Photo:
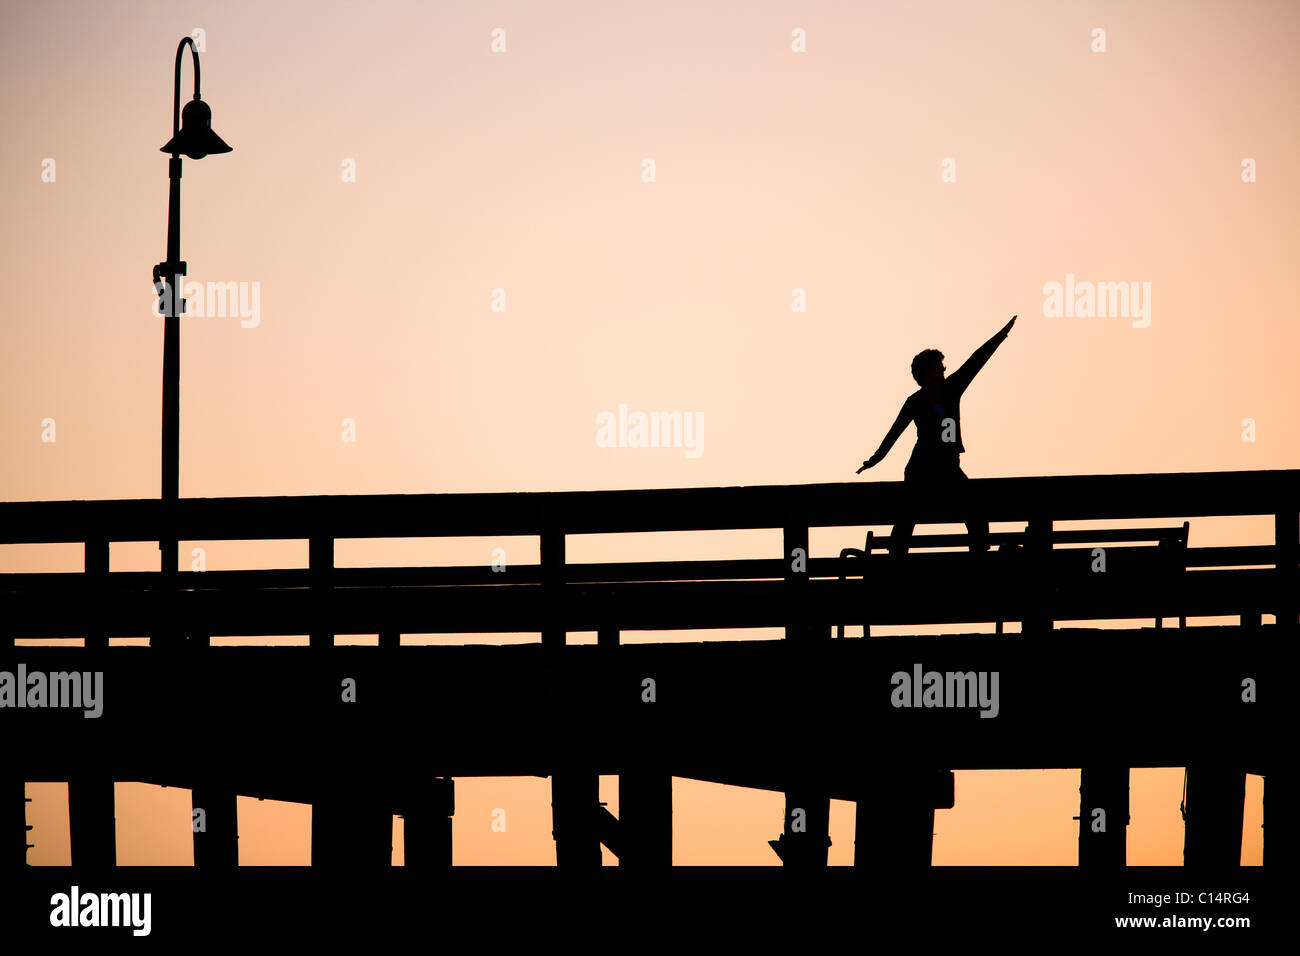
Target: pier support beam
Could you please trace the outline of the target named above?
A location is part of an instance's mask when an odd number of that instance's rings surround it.
[[[78,778],[68,782],[70,838],[72,865],[79,868],[112,867],[116,865],[115,785],[113,781],[97,778]]]
[[[404,815],[404,847],[405,865],[409,867],[451,867],[453,860],[453,818],[455,811],[454,780],[449,777],[434,779],[413,794],[414,805]]]
[[[1126,839],[1130,813],[1130,773],[1128,767],[1100,766],[1093,765],[1080,770],[1080,800],[1078,865],[1092,867],[1126,867]]]
[[[1245,794],[1245,771],[1239,768],[1210,764],[1197,764],[1188,768],[1185,819],[1184,865],[1200,867],[1235,867],[1240,866]]]
[[[328,783],[321,787],[322,794],[312,805],[311,846],[313,866],[372,868],[392,866],[392,812],[387,803],[366,780],[347,779]]]
[[[887,869],[894,867],[926,867],[932,864],[934,808],[924,806],[924,801],[888,799],[882,793],[857,801],[854,866],[874,866]]]
[[[828,861],[828,851],[831,844],[829,833],[829,807],[830,799],[825,790],[813,780],[797,789],[786,792],[784,830],[779,840],[769,842],[784,866],[808,868],[825,867]]]
[[[1263,811],[1263,865],[1285,866],[1295,860],[1294,853],[1296,847],[1294,801],[1295,794],[1294,783],[1295,778],[1292,772],[1274,772],[1264,776]]]
[[[580,770],[560,770],[552,776],[552,799],[553,837],[556,843],[556,861],[558,866],[602,866],[599,834],[600,807],[599,796],[599,774]]]
[[[619,865],[635,867],[664,867],[672,865],[672,777],[668,772],[657,770],[643,770],[619,775],[619,829],[621,845]]]
[[[1278,673],[1288,675],[1295,673],[1297,655],[1296,642],[1300,635],[1300,517],[1294,509],[1294,499],[1292,495],[1287,506],[1275,515],[1275,540],[1278,578],[1276,610],[1276,643],[1279,648]],[[1296,838],[1296,796],[1294,762],[1279,758],[1264,779],[1264,863],[1271,861],[1273,866],[1286,866],[1295,860]],[[1289,708],[1289,698],[1285,704],[1273,704]]]
[[[816,777],[815,771],[799,771],[795,777],[797,781],[785,793],[785,810],[782,836],[769,843],[785,866],[802,867],[825,867],[829,845],[829,797],[827,789]],[[785,638],[807,647],[831,636],[832,630],[829,625],[820,625],[801,611],[800,606],[808,592],[809,530],[807,526],[783,527],[783,571],[788,604]]]
[[[27,865],[27,847],[30,828],[27,817],[27,807],[29,802],[26,796],[26,783],[18,775],[7,772],[0,776],[0,800],[5,808],[6,832],[10,835],[4,842],[9,848],[4,854],[3,862],[0,867],[21,866]]]
[[[192,818],[194,863],[195,867],[221,868],[239,866],[237,794],[216,782],[200,784],[192,790],[193,813]],[[204,830],[195,829],[201,820]]]
[[[953,772],[910,768],[886,769],[861,786],[856,812],[854,865],[887,868],[909,868],[930,866],[932,862],[934,812],[936,808],[951,809],[955,802]]]
[[[1277,590],[1278,599],[1275,606],[1275,616],[1281,641],[1293,641],[1300,626],[1300,519],[1295,511],[1286,510],[1275,515],[1275,545],[1277,552],[1278,585]]]

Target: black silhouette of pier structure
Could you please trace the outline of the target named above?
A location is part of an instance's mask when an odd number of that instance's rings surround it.
[[[1300,592],[1300,470],[1270,471],[975,479],[946,502],[914,501],[902,482],[584,492],[25,502],[0,504],[0,543],[84,542],[85,572],[0,576],[0,671],[103,671],[103,716],[39,707],[0,710],[8,751],[0,795],[10,863],[26,860],[25,780],[68,780],[74,865],[115,863],[113,780],[191,787],[207,828],[194,836],[198,866],[237,864],[236,794],[312,803],[313,865],[388,866],[393,813],[404,815],[407,865],[449,865],[456,776],[535,775],[551,778],[557,863],[599,865],[602,843],[626,866],[672,863],[672,776],[785,792],[786,816],[772,844],[785,866],[826,865],[829,799],[856,800],[855,863],[929,865],[935,808],[952,806],[955,769],[1081,768],[1079,864],[1124,865],[1130,767],[1188,767],[1185,862],[1201,866],[1240,864],[1245,774],[1265,776],[1267,860],[1285,859],[1294,848],[1292,770],[1280,727],[1290,700]],[[781,529],[783,550],[765,559],[578,564],[566,560],[567,535],[727,529]],[[472,567],[335,568],[337,539],[528,535],[540,538],[540,564]],[[307,539],[309,568],[247,571],[110,572],[110,542]],[[994,552],[923,551],[892,559],[886,538],[863,543],[851,526],[890,526],[904,509],[922,523],[959,523],[974,515],[1024,528],[991,535]],[[895,708],[891,675],[917,667],[940,672],[999,672],[999,712],[992,720],[969,707]],[[1191,548],[1198,516],[1272,515],[1274,545]],[[620,644],[622,631],[784,627],[784,640]],[[536,645],[401,646],[401,633],[540,632]],[[1000,622],[995,634],[873,636],[871,626]],[[309,647],[210,647],[211,635],[306,634]],[[807,557],[810,528],[844,528],[845,556]],[[618,818],[598,802],[598,775],[619,776]],[[966,535],[915,535],[912,548],[963,547]],[[1140,630],[1056,625],[1122,618],[1154,621]],[[379,634],[378,646],[334,646],[334,634]],[[1235,616],[1231,626],[1171,626],[1193,616]],[[25,646],[21,638],[84,639],[84,646]],[[1103,520],[1097,530],[1060,531],[1055,522]],[[110,646],[110,637],[149,635],[151,646]],[[594,646],[565,643],[575,631],[598,632]],[[1135,527],[1136,519],[1177,519],[1160,528]]]

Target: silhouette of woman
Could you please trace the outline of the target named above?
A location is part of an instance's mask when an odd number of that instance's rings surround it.
[[[908,397],[895,421],[876,452],[857,469],[857,475],[882,461],[910,422],[916,422],[917,439],[904,474],[905,481],[919,498],[944,497],[968,477],[960,468],[959,455],[965,451],[961,438],[959,402],[964,391],[1008,334],[1017,319],[1014,315],[1003,328],[973,353],[952,376],[945,378],[942,352],[927,348],[912,359],[911,374],[921,388]],[[906,554],[915,524],[904,516],[890,534],[890,554]],[[988,525],[986,521],[972,520],[965,523],[971,538],[971,552],[987,551]]]

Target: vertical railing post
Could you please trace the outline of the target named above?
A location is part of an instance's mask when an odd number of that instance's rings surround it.
[[[183,644],[184,636],[177,619],[179,549],[176,494],[174,488],[169,498],[166,481],[164,481],[164,491],[159,507],[159,520],[160,578],[155,609],[157,621],[150,636],[150,645],[177,649]]]
[[[332,535],[314,535],[309,540],[309,558],[311,601],[311,620],[309,642],[310,647],[318,649],[333,646],[334,634],[329,628],[331,602],[330,597],[334,567],[334,553],[335,543]]]
[[[809,532],[807,527],[785,527],[783,531],[783,574],[787,587],[786,639],[805,639],[812,635],[806,613],[802,609],[808,581],[808,550]]]
[[[1278,639],[1283,642],[1294,641],[1300,612],[1300,519],[1294,503],[1283,505],[1275,515],[1275,538],[1277,582],[1276,590],[1277,602],[1274,609],[1279,632]]]
[[[112,605],[109,589],[110,541],[101,535],[87,538],[85,546],[84,570],[88,595],[88,606],[96,609],[100,616],[96,618],[96,623],[85,635],[85,647],[100,649],[108,648],[108,627],[103,616]]]
[[[1027,523],[1026,560],[1024,566],[1029,570],[1022,585],[1026,608],[1021,632],[1040,636],[1050,635],[1053,628],[1050,597],[1053,585],[1052,519],[1039,511],[1031,515]]]
[[[540,537],[540,553],[543,601],[542,642],[545,647],[564,647],[567,641],[566,624],[561,618],[566,556],[565,551],[565,536],[563,530],[555,527],[543,528]]]

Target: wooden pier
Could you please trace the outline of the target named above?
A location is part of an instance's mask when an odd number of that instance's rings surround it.
[[[550,776],[558,863],[600,865],[602,843],[626,866],[670,864],[673,775],[785,792],[787,821],[772,846],[786,866],[825,866],[829,799],[857,801],[855,863],[929,865],[934,809],[953,805],[952,770],[1081,767],[1079,864],[1123,867],[1130,767],[1188,766],[1186,863],[1219,866],[1239,863],[1245,773],[1265,776],[1267,859],[1291,851],[1291,760],[1280,741],[1296,643],[1300,574],[1300,471],[972,479],[953,501],[918,501],[902,482],[553,493],[36,502],[0,503],[0,543],[84,542],[85,572],[0,576],[0,673],[103,673],[102,716],[46,706],[0,707],[9,758],[0,792],[13,864],[26,860],[25,780],[69,780],[73,864],[114,864],[113,780],[191,787],[208,826],[195,836],[195,864],[215,868],[238,863],[235,793],[312,803],[315,866],[388,866],[393,813],[405,815],[407,865],[450,865],[455,777],[481,775]],[[566,536],[586,534],[779,528],[783,553],[760,559],[582,564],[566,561]],[[539,539],[541,563],[506,567],[335,568],[337,539],[526,535]],[[110,572],[109,545],[118,541],[306,539],[310,567],[260,571]],[[810,528],[888,525],[904,512],[921,523],[1016,522],[1025,530],[992,535],[991,553],[923,552],[896,559],[847,532],[843,544],[860,555],[807,557]],[[1276,542],[1252,547],[1193,547],[1198,516],[1272,515]],[[784,627],[785,640],[621,645],[622,631]],[[399,634],[538,632],[534,645],[401,646]],[[999,622],[998,634],[872,636],[873,625],[976,624]],[[310,647],[211,647],[211,635],[306,634]],[[597,775],[619,775],[620,817],[599,805]],[[1149,618],[1150,629],[1059,628],[1053,623]],[[965,535],[915,535],[912,548],[962,545]],[[379,647],[334,646],[334,634],[379,634]],[[1209,627],[1164,626],[1191,618],[1230,615],[1240,623]],[[84,646],[16,646],[20,638],[84,639]],[[1061,532],[1056,522],[1103,519],[1104,529]],[[1133,528],[1136,519],[1191,520],[1187,527]],[[975,699],[980,675],[996,675],[996,698]],[[109,646],[110,637],[145,635],[150,647]],[[573,631],[596,631],[596,645],[568,645]],[[941,675],[935,699],[909,686]],[[833,637],[841,624],[870,636]]]

